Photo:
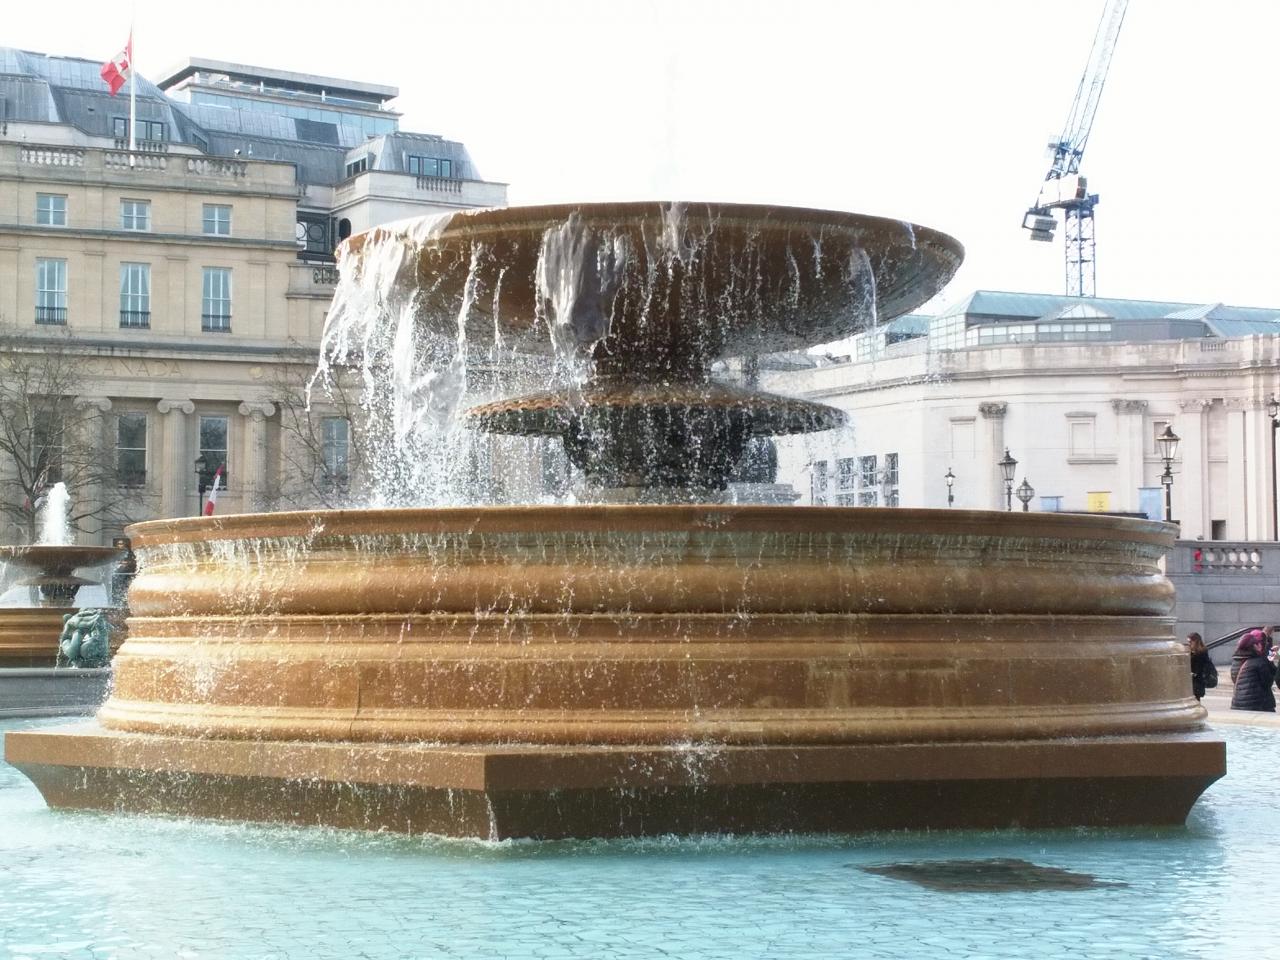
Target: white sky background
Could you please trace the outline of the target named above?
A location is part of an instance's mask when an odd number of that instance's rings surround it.
[[[966,264],[941,298],[950,302],[977,288],[1064,293],[1062,243],[1031,243],[1019,224],[1049,165],[1044,146],[1063,126],[1103,8],[1102,0],[865,0],[845,2],[669,0],[599,3],[540,0],[438,0],[286,3],[232,0],[199,6],[137,0],[135,37],[137,67],[150,78],[191,55],[396,85],[403,129],[463,140],[484,177],[509,182],[511,203],[645,198],[761,202],[849,210],[911,220],[953,234],[967,248]],[[1280,145],[1275,48],[1280,5],[1263,0],[1132,0],[1082,168],[1098,194],[1098,293],[1109,296],[1280,307],[1275,163]],[[129,3],[0,1],[0,45],[106,60],[122,46],[128,30]]]

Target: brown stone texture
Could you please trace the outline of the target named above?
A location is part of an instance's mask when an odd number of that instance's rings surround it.
[[[1157,565],[1173,534],[1164,523],[1081,515],[742,506],[580,506],[297,513],[154,522],[131,528],[141,567],[130,593],[130,635],[114,661],[115,689],[91,730],[9,735],[5,755],[34,778],[53,805],[123,807],[489,836],[569,836],[660,832],[1181,822],[1198,794],[1224,771],[1224,746],[1202,732],[1204,711],[1191,695],[1184,652],[1172,635],[1172,589]]]

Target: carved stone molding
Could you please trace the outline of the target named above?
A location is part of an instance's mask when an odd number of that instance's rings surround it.
[[[1229,411],[1235,412],[1249,410],[1253,405],[1253,401],[1248,398],[1233,397],[1224,399],[1223,402],[1224,407]]]
[[[95,396],[80,396],[75,398],[74,403],[75,407],[92,407],[103,413],[108,412],[112,406],[112,401],[109,397]]]
[[[1192,399],[1182,399],[1177,401],[1179,408],[1184,411],[1189,411],[1193,413],[1198,413],[1207,410],[1215,401],[1211,398],[1194,398]]]
[[[194,402],[188,399],[166,399],[160,399],[157,403],[157,410],[162,414],[166,414],[172,412],[180,412],[188,415],[194,413]]]
[[[241,403],[238,408],[238,412],[243,416],[250,417],[257,421],[261,421],[273,416],[276,411],[275,405],[268,401],[247,401]]]
[[[1148,401],[1140,399],[1116,398],[1112,398],[1111,403],[1114,412],[1118,414],[1144,414],[1148,407]]]
[[[1008,404],[1004,402],[981,402],[978,408],[981,415],[986,418],[991,419],[1000,419],[1006,416]]]

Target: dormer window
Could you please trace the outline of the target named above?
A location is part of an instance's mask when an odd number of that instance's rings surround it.
[[[348,178],[353,177],[368,170],[369,166],[369,157],[366,155],[346,164],[346,175]]]
[[[453,160],[445,158],[436,158],[417,155],[407,155],[408,173],[412,175],[452,178],[454,175]]]

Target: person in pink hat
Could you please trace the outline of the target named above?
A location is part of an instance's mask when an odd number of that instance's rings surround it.
[[[1267,657],[1266,635],[1260,630],[1251,630],[1239,639],[1230,671],[1234,686],[1231,709],[1268,712],[1276,712],[1276,701],[1272,688],[1276,678],[1276,667]]]

